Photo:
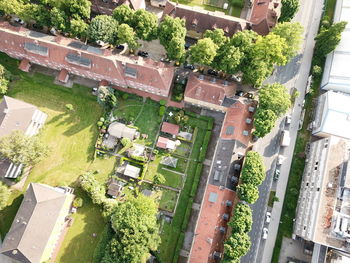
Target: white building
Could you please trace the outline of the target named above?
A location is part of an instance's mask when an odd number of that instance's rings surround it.
[[[313,124],[313,135],[323,137],[336,136],[348,139],[350,139],[350,95],[331,91],[323,94],[318,98],[318,104],[316,110],[315,118]]]
[[[334,18],[334,23],[342,21],[347,21],[348,23],[345,30],[342,34],[342,38],[340,43],[337,47],[334,52],[330,53],[327,57],[322,81],[321,88],[327,90],[342,91],[340,92],[350,93],[350,0],[337,0],[337,3]]]
[[[298,236],[309,241],[326,246],[336,248],[346,252],[350,252],[350,165],[349,161],[350,141],[336,137],[329,137],[311,143],[310,150],[307,156],[299,197],[294,232]]]

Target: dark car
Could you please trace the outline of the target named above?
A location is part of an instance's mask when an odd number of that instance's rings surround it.
[[[218,76],[218,72],[217,71],[212,69],[208,69],[207,74],[210,75],[214,76]]]
[[[126,47],[123,45],[119,45],[115,48],[120,49],[124,49]]]
[[[236,96],[238,96],[242,97],[244,94],[244,92],[242,91],[237,91],[236,94]]]
[[[147,58],[149,56],[148,52],[142,51],[138,51],[137,55],[143,57]]]
[[[186,50],[190,48],[191,44],[187,43],[186,42],[184,46]]]
[[[194,70],[196,68],[191,64],[185,63],[184,66],[185,70],[186,69]]]

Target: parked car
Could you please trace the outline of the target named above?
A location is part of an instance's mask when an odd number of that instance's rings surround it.
[[[120,49],[124,49],[126,47],[123,45],[119,45],[115,48]]]
[[[24,25],[25,22],[21,19],[17,17],[15,19],[14,17],[14,22],[15,22],[21,25]]]
[[[282,165],[283,161],[287,158],[286,157],[282,155],[278,155],[277,161],[277,165]]]
[[[149,56],[148,52],[142,51],[138,51],[137,55],[143,57],[148,58],[146,57],[150,57]]]
[[[271,214],[272,213],[268,212],[266,214],[266,223],[270,223],[271,219]]]
[[[277,181],[279,178],[280,174],[280,170],[277,168],[276,168],[273,178],[274,181]]]
[[[242,80],[242,78],[240,76],[232,75],[232,79],[233,79],[238,82],[241,82]]]
[[[291,123],[291,119],[292,119],[291,115],[287,115],[285,120],[285,124],[288,125]]]
[[[218,76],[218,72],[217,71],[212,69],[208,69],[207,74],[210,75],[214,76]]]
[[[267,238],[268,234],[268,230],[265,226],[265,228],[263,228],[263,235],[262,237],[265,241]]]
[[[194,70],[195,68],[192,64],[186,63],[184,65],[185,70],[186,69]]]
[[[170,63],[170,60],[168,58],[164,57],[163,57],[159,59],[161,60],[159,61],[166,63]]]
[[[236,97],[237,96],[241,97],[244,96],[244,92],[242,91],[237,91],[236,93]]]

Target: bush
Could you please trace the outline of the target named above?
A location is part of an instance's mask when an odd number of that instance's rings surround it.
[[[166,104],[166,100],[160,100],[159,103],[160,105],[164,106]]]
[[[68,111],[70,111],[74,110],[74,108],[72,104],[66,104],[65,106]]]
[[[197,190],[201,175],[203,164],[199,163],[196,168],[196,169],[193,182],[190,194],[191,197],[194,197],[196,194]]]
[[[75,198],[73,202],[73,206],[77,208],[82,207],[83,203],[83,199],[79,197],[78,197],[76,198]]]
[[[122,96],[123,101],[124,100],[127,100],[129,96],[129,94],[128,93],[124,93]]]
[[[202,162],[205,160],[206,154],[207,149],[210,141],[212,132],[210,131],[206,131],[205,136],[203,140],[201,150],[199,156],[199,161]]]
[[[210,130],[212,130],[214,125],[214,119],[212,118],[211,117],[208,121],[207,129]]]
[[[230,4],[235,7],[239,8],[243,8],[244,4],[244,0],[230,0]]]
[[[165,114],[165,110],[166,110],[165,106],[160,106],[159,111],[159,116],[163,116]]]
[[[103,126],[103,122],[102,121],[98,121],[97,124],[98,127],[102,127]]]
[[[320,66],[316,65],[315,64],[312,68],[312,74],[316,79],[317,77],[317,79],[321,77],[322,73],[322,68]]]
[[[104,257],[107,245],[108,245],[114,234],[114,232],[109,223],[108,223],[103,230],[100,235],[100,238],[98,243],[94,251],[93,259],[93,263],[98,263],[102,262],[102,258]]]
[[[193,198],[189,198],[187,205],[186,211],[184,215],[182,224],[181,229],[182,231],[186,231],[187,226],[190,216],[192,208],[193,202]]]
[[[185,114],[191,117],[197,118],[198,117],[197,114],[189,111],[185,111]]]

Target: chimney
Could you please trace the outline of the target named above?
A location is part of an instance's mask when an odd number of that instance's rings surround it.
[[[212,83],[216,83],[216,78],[212,78],[211,81]]]
[[[199,80],[204,80],[204,75],[199,75],[198,79],[199,77]]]

